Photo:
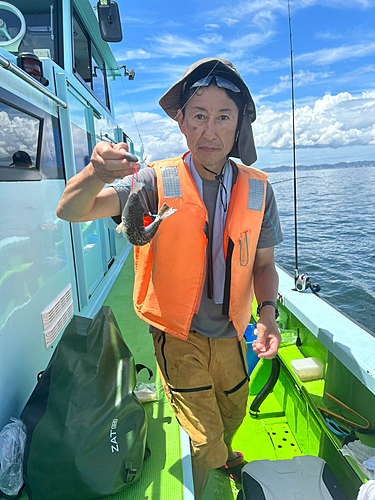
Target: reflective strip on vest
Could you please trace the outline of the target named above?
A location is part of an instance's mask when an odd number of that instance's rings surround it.
[[[264,182],[258,179],[249,178],[249,184],[248,203],[247,208],[251,210],[261,211],[263,203],[264,195]]]
[[[170,167],[164,167],[160,168],[161,172],[162,181],[163,185],[164,197],[167,198],[181,197],[181,189],[179,176],[178,169],[175,165]]]

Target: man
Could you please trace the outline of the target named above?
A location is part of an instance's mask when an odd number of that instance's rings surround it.
[[[257,160],[251,125],[255,118],[255,107],[248,88],[232,64],[225,60],[212,58],[199,61],[191,66],[184,75],[160,100],[160,105],[178,124],[187,141],[189,152],[182,157],[157,162],[138,172],[139,177],[150,189],[143,189],[147,212],[155,213],[164,201],[178,210],[161,224],[151,243],[135,249],[135,264],[134,306],[138,315],[150,324],[160,376],[167,396],[181,425],[190,436],[194,479],[195,497],[201,500],[210,469],[219,468],[239,480],[243,457],[241,453],[232,450],[232,440],[245,415],[248,392],[248,375],[246,363],[246,343],[243,335],[251,315],[253,287],[259,305],[258,338],[253,348],[259,357],[272,358],[277,352],[281,338],[275,322],[278,279],[274,263],[274,247],[282,238],[275,199],[265,173],[230,161],[229,156],[239,157],[247,166]],[[75,222],[120,215],[129,193],[129,188],[103,188],[105,184],[130,174],[134,165],[122,157],[126,144],[111,145],[98,142],[88,166],[68,182],[57,211],[59,217]]]

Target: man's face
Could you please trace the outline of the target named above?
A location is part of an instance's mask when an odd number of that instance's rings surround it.
[[[238,114],[238,108],[234,101],[228,97],[225,91],[213,85],[206,87],[200,87],[188,102],[185,108],[185,118],[180,112],[178,115],[178,121],[181,132],[186,136],[188,148],[192,154],[194,161],[196,167],[201,164],[217,173],[220,173],[225,163],[227,157],[233,146],[237,128]]]

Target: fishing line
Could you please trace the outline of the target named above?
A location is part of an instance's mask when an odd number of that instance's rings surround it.
[[[304,176],[300,177],[299,175],[298,180],[305,179],[310,179],[312,178],[319,179],[323,180],[326,185],[326,179],[322,177],[318,176]],[[270,184],[272,185],[289,181],[294,181],[294,177],[286,179],[284,179],[279,181],[271,182]]]
[[[142,139],[135,116],[130,100],[130,99],[128,95],[124,81],[125,77],[125,74],[123,77],[121,74],[121,81],[127,98],[132,115],[137,131],[141,144],[144,150],[144,145]]]
[[[132,188],[132,186],[131,184],[127,185],[119,184],[110,184],[109,187],[123,187]],[[143,187],[154,191],[157,192],[157,189],[151,187],[146,185],[143,186]]]

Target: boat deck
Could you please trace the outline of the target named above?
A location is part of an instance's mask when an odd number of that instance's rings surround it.
[[[133,282],[133,259],[129,256],[117,278],[105,302],[112,309],[125,340],[133,354],[136,363],[141,363],[151,368],[154,373],[152,381],[157,384],[158,400],[144,404],[148,419],[148,444],[152,455],[146,460],[143,472],[139,481],[121,492],[106,498],[110,500],[130,500],[139,499],[162,500],[166,499],[181,500],[190,500],[194,499],[188,439],[186,434],[181,430],[162,389],[158,375],[153,351],[152,338],[148,331],[148,326],[135,315],[132,304],[132,288],[128,284]],[[316,419],[309,419],[308,400],[298,401],[291,395],[292,391],[287,385],[295,386],[298,382],[281,377],[281,382],[262,404],[261,411],[257,419],[250,418],[248,414],[235,437],[233,445],[234,449],[243,452],[246,461],[267,459],[271,460],[292,458],[297,455],[308,454],[319,455],[320,437],[321,431],[317,430]],[[220,471],[212,471],[202,500],[233,500],[237,498],[238,488],[234,481]],[[262,366],[264,361],[256,366],[250,386],[249,406],[262,387],[269,374]],[[321,402],[323,380],[304,384],[303,390],[310,401],[316,398]],[[288,364],[290,359],[301,356],[295,345],[285,346],[279,352],[282,363]],[[145,370],[138,375],[138,381],[147,382],[147,374]],[[293,405],[299,409],[290,415],[287,408]],[[296,434],[303,447],[303,453],[295,440]],[[25,489],[21,500],[28,499]],[[262,369],[266,373],[262,376],[257,376]],[[284,409],[280,406],[279,401],[283,401]]]

